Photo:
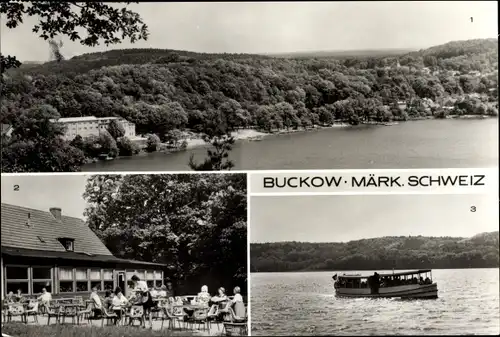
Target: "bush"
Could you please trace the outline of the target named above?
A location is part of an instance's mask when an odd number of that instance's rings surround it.
[[[146,150],[149,152],[154,152],[158,150],[160,143],[160,141],[159,137],[155,134],[151,134],[147,136]]]
[[[139,147],[128,138],[126,137],[122,137],[117,140],[117,145],[120,157],[121,156],[130,156],[139,153]]]

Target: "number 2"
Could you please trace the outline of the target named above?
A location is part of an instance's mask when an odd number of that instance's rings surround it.
[[[14,185],[13,188],[14,191],[19,191],[19,185]]]

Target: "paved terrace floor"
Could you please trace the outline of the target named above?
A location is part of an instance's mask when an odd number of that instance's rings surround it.
[[[182,330],[178,328],[178,325],[176,326],[175,331],[185,331],[186,335],[207,336],[220,336],[225,335],[223,332],[223,323],[219,324],[219,325],[212,323],[209,331],[205,330],[204,331],[196,329],[197,325],[196,324],[194,329],[190,328]],[[47,325],[47,316],[39,315],[38,318],[38,323],[34,322],[32,315],[28,319],[28,325]],[[161,320],[153,320],[152,329],[155,330],[161,330]],[[100,327],[103,321],[99,319],[97,320],[91,320],[90,322],[91,326]],[[87,320],[85,320],[78,325],[83,328],[88,327],[89,325]],[[72,324],[71,318],[66,318],[65,323],[57,323],[60,324]],[[21,319],[18,317],[12,317],[12,322],[21,322]],[[166,320],[163,328],[164,330],[168,328],[168,321]],[[149,322],[150,321],[146,321],[146,329],[151,329]],[[141,328],[136,320],[135,325],[138,329],[144,329],[142,326]],[[55,324],[55,318],[51,318],[51,325]],[[106,326],[106,319],[104,322],[104,326]]]

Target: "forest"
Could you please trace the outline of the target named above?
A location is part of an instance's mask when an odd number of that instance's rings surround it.
[[[136,124],[136,133],[148,139],[148,151],[157,151],[161,144],[182,144],[183,132],[195,132],[224,153],[232,148],[220,143],[221,137],[239,128],[251,128],[266,132],[312,128],[341,122],[353,125],[418,119],[459,117],[465,115],[498,116],[498,39],[481,39],[453,42],[423,50],[397,55],[351,56],[283,57],[243,54],[206,54],[160,49],[128,49],[86,54],[67,60],[61,59],[38,65],[32,64],[2,73],[1,124],[13,126],[10,138],[2,137],[2,172],[57,171],[78,171],[88,158],[95,156],[95,149],[113,156],[133,155],[140,150],[127,139],[105,134],[100,137],[62,141],[59,136],[65,131],[49,125],[48,120],[63,117],[90,116],[120,116]]]
[[[201,175],[182,174],[164,175],[93,175],[88,179],[83,197],[88,205],[85,211],[87,224],[105,244],[116,257],[160,263],[167,265],[164,271],[166,276],[176,285],[177,290],[183,293],[198,293],[202,285],[207,285],[212,292],[222,286],[229,291],[239,285],[245,294],[247,287],[247,219],[246,174]]]
[[[277,243],[252,243],[250,247],[251,263],[250,272],[281,272],[306,271],[359,270],[422,269],[473,268],[499,268],[499,231],[495,232],[481,233],[470,238],[452,237],[435,237],[413,236],[386,237],[358,240],[340,243],[275,242]]]

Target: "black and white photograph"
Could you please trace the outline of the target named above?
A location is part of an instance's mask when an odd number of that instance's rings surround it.
[[[251,336],[329,335],[500,335],[499,288],[499,208],[497,195],[477,194],[407,194],[403,195],[366,195],[252,196],[250,202],[250,256]]]
[[[83,172],[189,171],[283,169],[326,169],[496,167],[498,160],[498,3],[492,1],[428,2],[164,2],[123,3],[31,2],[6,1],[1,4],[2,172]]]
[[[1,176],[1,202],[2,336],[21,337],[37,336],[56,337],[89,337],[93,336],[126,337],[247,335],[248,284],[247,275],[247,189],[246,174],[222,174],[80,175],[31,175]]]

